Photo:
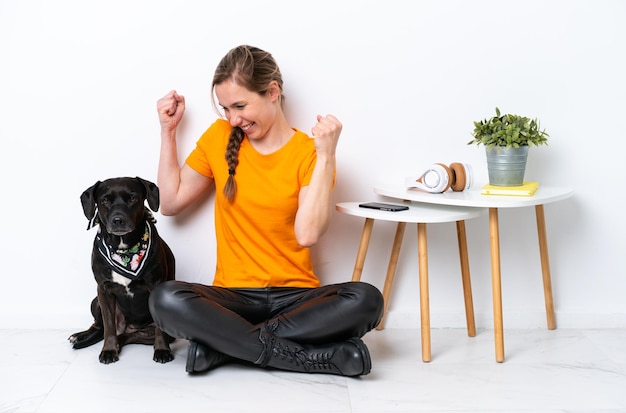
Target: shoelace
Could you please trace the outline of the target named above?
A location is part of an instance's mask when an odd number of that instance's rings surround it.
[[[333,354],[329,352],[313,353],[309,354],[302,349],[296,348],[292,351],[288,346],[284,346],[280,343],[276,343],[272,349],[272,355],[304,367],[306,371],[313,370],[329,370],[333,368],[333,366],[330,361]]]

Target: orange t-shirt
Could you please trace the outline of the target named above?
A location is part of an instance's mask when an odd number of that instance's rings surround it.
[[[228,121],[220,119],[212,124],[199,139],[196,147],[185,160],[188,165],[202,175],[213,178],[216,186],[215,211],[215,226],[217,242],[217,257],[216,270],[213,284],[217,286],[239,288],[260,288],[272,286],[315,287],[321,284],[313,271],[309,248],[302,247],[296,241],[294,227],[300,189],[309,184],[316,160],[316,153],[313,140],[297,129],[291,139],[276,152],[266,155],[257,152],[245,137],[241,144],[235,177],[237,185],[237,194],[232,204],[227,201],[223,193],[223,188],[228,177],[228,167],[225,154],[231,127]]]

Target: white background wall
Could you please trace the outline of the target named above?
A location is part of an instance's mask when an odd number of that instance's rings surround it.
[[[210,106],[210,85],[215,64],[232,47],[246,42],[272,52],[284,73],[289,118],[294,126],[309,132],[317,114],[335,113],[345,124],[338,150],[336,201],[375,200],[374,184],[398,182],[434,162],[471,162],[478,182],[486,182],[486,164],[483,147],[468,146],[473,121],[492,116],[497,105],[503,111],[539,118],[551,136],[548,147],[531,149],[526,179],[575,188],[575,197],[545,207],[557,320],[560,327],[626,326],[625,227],[621,193],[626,86],[626,3],[618,0],[539,0],[301,1],[86,1],[0,0],[0,254],[1,260],[0,327],[84,328],[90,323],[89,304],[96,290],[89,263],[94,230],[88,231],[79,200],[80,193],[98,180],[129,174],[155,181],[160,140],[155,101],[174,87],[186,97],[188,110],[180,135],[181,159],[192,149],[197,138],[216,117]],[[533,208],[500,212],[505,327],[544,327],[545,318]],[[157,216],[159,230],[176,253],[178,279],[211,282],[215,262],[211,197],[180,217]],[[464,327],[464,319],[454,223],[429,226],[432,326]],[[336,213],[331,229],[313,252],[318,273],[325,283],[350,279],[362,224],[360,219]],[[418,294],[415,226],[408,225],[387,326],[418,326]],[[492,328],[487,216],[466,223],[478,327]],[[394,225],[380,222],[376,227],[362,279],[382,287]]]

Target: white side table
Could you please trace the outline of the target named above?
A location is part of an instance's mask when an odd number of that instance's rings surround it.
[[[544,205],[566,199],[572,196],[574,191],[570,188],[541,185],[533,196],[516,196],[482,195],[480,192],[481,184],[475,189],[458,192],[449,191],[439,194],[432,194],[416,189],[407,189],[402,186],[376,186],[374,190],[376,194],[401,200],[406,200],[425,204],[485,208],[489,208],[489,221],[494,321],[494,329],[496,353],[496,362],[504,362],[504,348],[500,258],[498,209],[503,208],[535,207],[537,229],[543,280],[547,322],[549,329],[556,329],[556,321],[553,300],[545,224]]]
[[[452,222],[456,222],[460,261],[465,303],[467,327],[469,336],[475,336],[475,327],[465,227],[465,220],[477,217],[484,213],[484,209],[476,208],[454,207],[439,205],[429,205],[410,203],[408,210],[397,212],[383,211],[359,207],[360,202],[343,202],[336,205],[337,210],[346,214],[366,218],[357,254],[352,280],[356,282],[360,280],[368,247],[372,232],[374,220],[380,220],[397,222],[397,227],[394,239],[383,290],[384,304],[384,315],[377,329],[382,329],[388,306],[389,298],[405,229],[407,223],[417,223],[419,271],[422,354],[422,361],[427,362],[431,361],[430,321],[428,279],[427,241],[426,224]]]

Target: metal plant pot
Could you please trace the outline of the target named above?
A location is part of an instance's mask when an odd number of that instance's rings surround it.
[[[521,147],[508,149],[495,147],[490,150],[486,150],[487,162],[488,168],[489,184],[496,186],[519,186],[523,185],[529,146],[521,146]]]

